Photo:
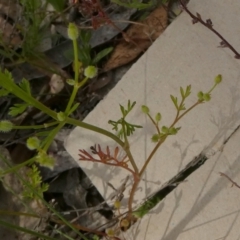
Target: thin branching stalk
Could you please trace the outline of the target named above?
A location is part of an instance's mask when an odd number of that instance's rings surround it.
[[[200,22],[198,23],[200,23],[211,31],[216,35],[222,40],[220,44],[221,44],[222,47],[227,47],[235,54],[235,58],[238,59],[240,59],[240,53],[224,38],[218,31],[213,28],[213,24],[211,20],[212,19],[207,19],[206,21],[202,20],[201,15],[198,13],[197,12],[195,16],[191,11],[190,11],[186,5],[183,0],[179,0],[182,7],[186,12],[187,13],[189,14],[192,19],[193,24]]]
[[[13,129],[23,130],[24,129],[41,129],[50,127],[55,125],[59,123],[56,121],[49,123],[45,123],[41,125],[37,125],[23,126],[13,126]]]
[[[240,185],[238,184],[230,178],[227,174],[220,172],[219,171],[220,176],[222,176],[228,179],[232,184],[232,186],[237,186],[235,187],[240,188]]]
[[[75,82],[71,96],[66,108],[65,113],[68,113],[73,103],[79,88],[78,84],[79,80],[79,69],[78,52],[77,39],[74,39],[73,42],[74,58],[74,72],[75,70],[74,78]]]
[[[134,195],[139,183],[142,176],[151,160],[159,148],[165,141],[167,139],[168,135],[167,135],[160,139],[159,141],[152,151],[147,159],[144,164],[139,173],[139,179],[136,181],[134,183],[130,193],[128,204],[128,207],[131,215],[132,209],[132,205],[134,197]],[[170,128],[175,126],[178,121],[190,111],[195,107],[200,104],[204,102],[199,100],[195,103],[180,115],[180,111],[178,110],[175,118],[173,122],[170,127]],[[180,106],[183,104],[184,100],[185,99],[183,99],[180,105]]]

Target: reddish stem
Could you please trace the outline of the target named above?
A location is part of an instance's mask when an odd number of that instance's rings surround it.
[[[219,172],[220,175],[223,176],[229,180],[232,184],[232,185],[237,187],[240,188],[240,186],[235,182],[227,175],[225,173]]]
[[[221,45],[227,47],[235,54],[235,58],[238,59],[240,59],[240,53],[224,38],[218,31],[214,29],[212,23],[210,19],[206,20],[206,22],[202,20],[201,16],[198,13],[195,15],[190,11],[184,3],[183,0],[179,0],[182,7],[190,16],[193,20],[193,22],[194,24],[198,22],[199,22],[204,26],[206,27],[216,35],[222,40]]]

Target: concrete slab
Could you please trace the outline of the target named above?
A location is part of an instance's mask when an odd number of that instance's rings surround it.
[[[155,145],[149,140],[155,131],[151,124],[141,112],[141,105],[148,105],[153,113],[160,111],[163,117],[162,125],[170,125],[176,113],[170,98],[170,94],[179,96],[179,86],[185,87],[191,83],[193,92],[185,105],[189,106],[196,101],[196,95],[199,90],[206,91],[212,86],[214,77],[221,73],[223,77],[223,83],[213,92],[211,101],[200,106],[185,117],[179,124],[182,128],[178,134],[169,138],[159,150],[152,161],[135,196],[135,206],[139,203],[180,171],[189,162],[202,151],[211,156],[207,163],[188,178],[187,182],[183,183],[149,214],[136,224],[127,234],[125,239],[162,239],[166,240],[181,239],[240,239],[239,224],[240,190],[236,188],[230,188],[231,184],[227,180],[219,175],[219,171],[226,172],[236,181],[240,182],[240,163],[239,159],[240,151],[239,147],[240,133],[233,135],[222,152],[220,150],[224,141],[240,123],[239,101],[240,77],[240,60],[235,59],[229,49],[217,48],[220,40],[207,29],[199,24],[193,25],[188,15],[184,12],[178,19],[173,22],[161,36],[139,60],[108,95],[88,116],[84,121],[111,130],[111,126],[107,123],[109,119],[116,120],[120,118],[119,104],[126,105],[129,99],[138,103],[128,118],[129,122],[143,125],[144,129],[138,131],[130,140],[132,153],[140,168]],[[112,141],[97,134],[76,127],[65,143],[66,149],[86,172],[105,198],[109,197],[113,192],[106,182],[110,182],[116,188],[121,185],[128,173],[122,170],[89,162],[78,161],[78,149],[89,150],[90,146],[96,144],[116,146]],[[193,13],[199,12],[203,19],[211,18],[215,28],[231,42],[240,51],[240,20],[239,16],[240,4],[239,0],[231,0],[227,2],[223,0],[191,0],[188,6]],[[127,202],[129,192],[126,189],[123,204]]]

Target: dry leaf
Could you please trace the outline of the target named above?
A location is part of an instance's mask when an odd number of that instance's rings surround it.
[[[18,32],[10,23],[7,19],[11,19],[11,20],[16,22],[21,25],[22,21],[19,17],[22,11],[22,7],[14,0],[1,0],[0,3],[0,14],[1,12],[0,21],[0,45],[6,45],[10,46],[19,47],[20,46],[22,41]]]
[[[126,36],[131,40],[127,42],[124,38],[115,48],[109,59],[103,68],[103,71],[108,71],[112,69],[126,64],[133,60],[149,47],[152,43],[165,29],[167,25],[167,11],[165,7],[161,6],[156,9],[144,20],[139,24],[135,24],[130,27],[126,32]]]
[[[18,47],[20,46],[22,41],[18,33],[11,24],[7,22],[4,18],[0,16],[0,45],[5,45]]]
[[[20,17],[23,11],[22,6],[20,5],[18,0],[0,0],[0,10],[1,14],[2,14],[10,18],[16,22],[23,24],[22,23],[23,19],[21,18]]]

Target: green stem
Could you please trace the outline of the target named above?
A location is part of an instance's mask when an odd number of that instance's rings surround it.
[[[54,122],[42,124],[42,125],[25,126],[13,126],[13,129],[38,129],[47,128],[51,126],[53,126],[59,123],[56,121],[54,121]]]
[[[79,88],[80,88],[87,82],[89,78],[87,77],[85,77],[79,84]]]
[[[110,138],[116,142],[117,142],[123,149],[125,145],[124,143],[121,139],[114,134],[104,129],[98,127],[81,121],[71,118],[67,117],[66,119],[66,123],[81,127],[87,129],[101,134],[106,136]]]
[[[46,151],[47,151],[49,147],[54,139],[56,135],[62,128],[66,123],[67,122],[63,121],[59,123],[58,126],[53,129],[44,141],[44,145],[43,150]]]
[[[215,83],[213,87],[207,92],[210,93],[211,93],[218,84],[219,83]]]
[[[171,126],[170,125],[170,129],[172,127],[184,116],[195,107],[200,104],[204,103],[204,102],[202,99],[201,101],[199,100],[189,108],[181,115],[177,118],[175,118],[175,119]]]
[[[25,216],[29,217],[40,218],[38,215],[34,214],[21,212],[17,212],[6,210],[0,210],[0,215],[16,216]]]
[[[160,140],[154,148],[145,162],[139,173],[139,180],[134,182],[133,186],[130,193],[128,204],[128,207],[131,215],[131,213],[133,200],[134,198],[134,194],[136,190],[141,178],[147,167],[152,158],[160,146],[164,143],[168,136],[169,135],[166,135]],[[179,116],[180,111],[178,110],[177,114],[172,124],[171,124],[170,128],[175,126],[176,123],[184,116],[195,107],[200,104],[204,102],[198,100],[197,102],[187,109],[184,113]],[[182,100],[181,105],[183,102]]]
[[[57,117],[57,113],[53,111],[52,110],[33,98],[33,97],[27,94],[19,87],[12,81],[4,73],[0,72],[0,86],[11,92],[16,96],[27,103],[31,104],[32,106],[37,108],[41,111],[45,113],[54,119],[58,121]],[[125,146],[123,141],[115,135],[110,132],[98,127],[70,118],[66,117],[66,123],[68,123],[84,128],[97,132],[111,138],[112,139],[116,142],[122,147],[124,148]]]
[[[75,77],[74,75],[75,79],[75,82],[78,82],[79,78],[79,69],[78,54],[78,45],[77,45],[78,43],[76,39],[74,40],[73,41],[74,58],[74,64],[75,70],[74,68]]]
[[[35,161],[35,157],[32,158],[22,163],[10,168],[7,170],[3,172],[1,172],[1,176],[6,175],[4,174],[8,174],[14,172],[15,172],[21,168],[29,164],[31,164]]]
[[[127,155],[132,166],[134,170],[136,175],[140,174],[139,173],[138,167],[137,166],[132,155],[130,150],[130,146],[126,132],[125,125],[125,119],[123,119],[122,127],[123,131],[124,141],[124,149]]]
[[[125,142],[124,142],[119,138],[115,135],[110,132],[98,127],[90,125],[90,124],[79,121],[71,118],[67,118],[66,121],[68,123],[77,126],[82,127],[87,129],[92,130],[99,133],[111,138],[121,146],[125,151],[134,170],[135,175],[134,173],[133,175],[135,180],[134,182],[138,181],[136,180],[141,178],[138,177],[138,175],[139,171],[134,160],[130,150],[128,140],[126,134],[124,134],[125,136]],[[123,132],[125,133],[124,129],[124,125],[123,128]],[[136,176],[137,174],[137,178]]]
[[[181,102],[178,107],[176,116],[174,121],[177,119],[178,119],[179,113],[180,115],[180,110],[184,102],[185,98],[183,97],[181,101]],[[171,126],[172,127],[174,124],[171,125]],[[174,123],[175,122],[173,122],[173,123]]]
[[[35,231],[30,230],[26,228],[21,227],[16,225],[11,224],[11,223],[0,220],[0,225],[6,227],[4,228],[11,229],[13,231],[17,231],[15,230],[22,232],[30,234],[34,236],[36,236],[42,239],[50,240],[54,240],[56,239],[48,236]]]
[[[143,166],[140,171],[139,175],[140,175],[141,178],[148,165],[150,161],[160,146],[163,144],[167,137],[167,135],[163,137],[157,144],[154,148],[153,150],[145,162]]]
[[[124,149],[126,153],[133,168],[136,175],[138,176],[139,175],[139,171],[137,166],[135,162],[129,147],[125,148],[124,146]]]
[[[166,136],[160,140],[154,148],[153,150],[146,161],[145,162],[139,173],[139,179],[136,181],[135,181],[131,190],[128,202],[128,207],[131,215],[132,209],[132,205],[134,198],[134,194],[137,188],[142,176],[150,161],[158,149],[166,139],[168,137]]]
[[[73,103],[79,88],[78,87],[77,83],[75,82],[72,93],[69,100],[68,104],[66,108],[65,113],[66,114],[68,115],[69,112]]]
[[[104,129],[89,124],[72,118],[67,117],[66,119],[66,123],[81,127],[87,129],[101,134],[106,136],[110,138],[119,144],[125,151],[129,159],[129,160],[133,167],[134,171],[138,174],[138,169],[136,165],[130,150],[122,140],[114,134]]]
[[[39,109],[53,118],[57,120],[56,113],[37,100],[32,97],[32,96],[28,94],[19,87],[12,81],[5,74],[0,71],[0,86],[1,86],[7,90],[12,93],[16,96],[21,99],[25,102]]]
[[[73,40],[74,59],[74,81],[75,79],[74,87],[72,93],[70,97],[70,99],[66,108],[65,112],[67,115],[70,110],[75,98],[79,88],[79,83],[78,85],[79,77],[79,68],[78,55],[78,51],[77,40]]]
[[[158,133],[160,136],[160,132],[161,133],[157,122],[155,122],[151,115],[148,113],[147,114],[147,115],[153,124],[155,126]]]

